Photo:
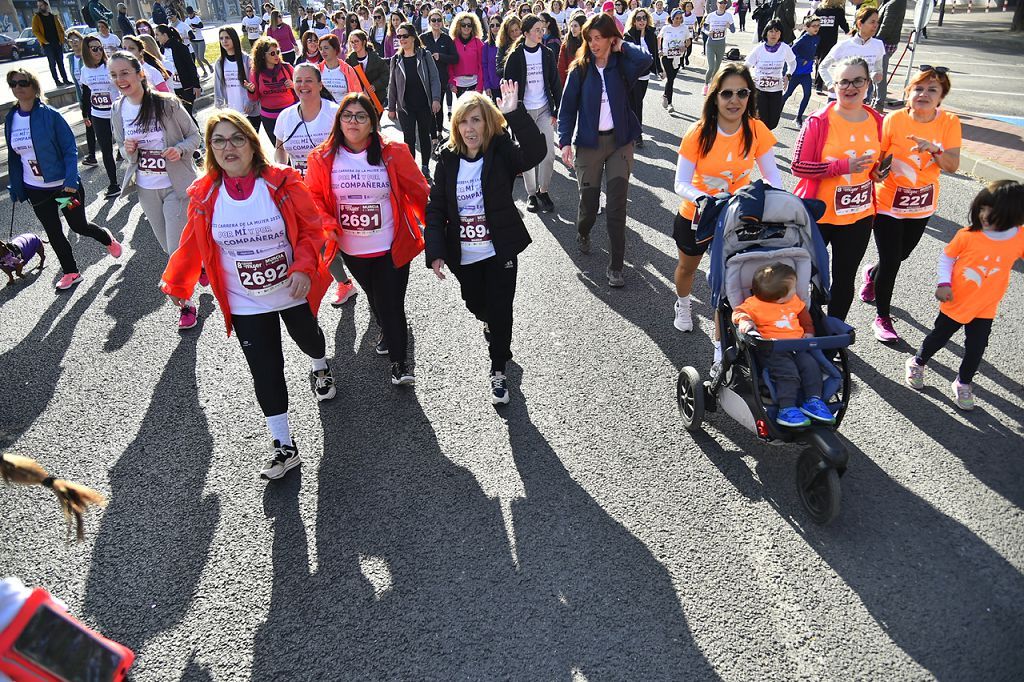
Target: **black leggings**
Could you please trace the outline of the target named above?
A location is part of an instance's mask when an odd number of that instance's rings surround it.
[[[103,164],[111,186],[117,185],[116,168],[113,147],[112,129],[110,119],[106,119],[95,117],[91,117],[91,126],[94,128],[99,146],[102,154]]]
[[[314,359],[323,358],[326,352],[326,343],[324,335],[307,301],[282,311],[250,315],[231,315],[231,321],[251,372],[256,396],[263,414],[267,417],[286,413],[288,409],[288,396],[284,370],[285,365],[280,324],[283,319],[289,335],[306,355]]]
[[[191,88],[178,88],[174,90],[175,95],[180,99],[185,109],[191,117],[195,120],[193,110],[196,97],[194,90]]]
[[[276,141],[277,139],[274,132],[277,118],[270,118],[261,114],[261,119],[265,133],[266,133],[271,143],[271,147],[276,147]]]
[[[662,57],[662,63],[666,76],[664,87],[664,96],[667,100],[668,104],[672,104],[674,82],[678,72],[678,68],[673,65],[674,58]]]
[[[450,269],[460,283],[461,295],[469,311],[479,320],[488,325],[490,337],[489,352],[492,372],[499,371],[504,372],[507,361],[512,358],[511,346],[513,319],[513,307],[518,269],[516,257],[506,261],[494,256],[466,266],[449,264]]]
[[[432,148],[432,130],[434,123],[432,112],[428,109],[419,111],[398,111],[399,122],[403,132],[405,142],[414,158],[416,147],[415,143],[417,131],[419,135],[421,159],[421,166],[426,167],[430,159]]]
[[[365,292],[371,309],[379,325],[388,348],[391,362],[406,362],[408,333],[405,309],[405,300],[410,268],[409,263],[400,268],[395,268],[390,252],[380,256],[367,258],[343,254],[343,259],[350,272]]]
[[[976,318],[965,324],[956,321],[940,312],[936,318],[933,331],[925,338],[917,355],[918,364],[924,365],[937,352],[944,347],[951,338],[962,326],[965,330],[964,356],[958,371],[958,378],[961,384],[971,384],[979,366],[989,339],[993,320],[988,318]]]
[[[67,274],[79,272],[70,244],[64,232],[60,218],[61,212],[55,199],[67,195],[62,188],[46,189],[33,188],[26,186],[26,194],[38,219],[46,232],[50,245],[57,257],[63,272]],[[93,238],[105,246],[112,242],[108,232],[87,220],[85,209],[85,195],[81,184],[75,195],[80,203],[79,207],[62,212],[69,226],[75,233]]]
[[[783,95],[782,91],[772,92],[768,92],[757,90],[757,105],[759,117],[768,129],[773,130],[777,127],[781,116],[783,105]]]
[[[874,215],[869,215],[850,225],[835,225],[819,223],[819,229],[826,245],[831,245],[831,297],[828,309],[829,315],[845,321],[853,300],[856,275],[870,239]]]
[[[86,127],[86,137],[88,153],[89,157],[95,157],[96,149],[96,135],[92,126]]]
[[[875,219],[873,234],[879,257],[878,264],[872,268],[871,275],[874,285],[877,316],[890,317],[891,301],[901,263],[909,257],[921,239],[929,218],[902,219],[880,214]]]
[[[643,121],[643,114],[644,98],[648,89],[649,84],[649,80],[637,80],[630,91],[630,104],[631,108],[637,117],[642,131]]]
[[[249,122],[257,133],[258,135],[262,122],[262,118],[258,115],[256,116],[246,116]]]

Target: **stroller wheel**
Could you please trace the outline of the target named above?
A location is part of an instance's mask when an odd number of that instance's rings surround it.
[[[704,386],[699,373],[695,368],[688,366],[681,369],[677,379],[677,405],[685,427],[689,431],[699,430],[704,416],[705,406]]]
[[[826,524],[832,521],[839,513],[841,497],[841,492],[838,472],[834,468],[827,466],[814,448],[806,448],[799,457],[796,468],[796,483],[801,502],[813,521],[819,524]]]

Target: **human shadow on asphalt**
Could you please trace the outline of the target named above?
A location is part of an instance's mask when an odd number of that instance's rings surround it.
[[[0,356],[0,366],[11,370],[4,372],[5,381],[4,392],[9,398],[0,402],[0,445],[16,441],[47,408],[63,373],[65,356],[72,343],[78,323],[119,266],[112,265],[91,283],[85,282],[69,292],[58,292],[49,306],[40,316],[32,330],[18,343]],[[18,376],[31,377],[30,381],[22,380],[12,383]],[[20,372],[31,372],[21,376]]]
[[[194,600],[219,518],[220,506],[216,495],[203,494],[214,446],[205,411],[200,403],[195,372],[197,348],[202,330],[214,307],[212,295],[204,294],[198,299],[199,323],[189,334],[181,335],[159,378],[136,436],[110,471],[110,502],[103,514],[92,554],[83,609],[105,634],[139,652],[153,636],[179,625]]]
[[[118,280],[105,292],[108,296],[113,293],[107,304],[106,313],[115,320],[109,332],[104,347],[105,352],[119,351],[133,336],[136,324],[146,316],[165,306],[167,299],[158,287],[167,257],[160,248],[146,219],[144,215],[136,225],[130,241],[131,253]],[[171,308],[167,304],[166,326],[173,329],[175,321]],[[203,290],[197,286],[197,292]]]
[[[627,224],[624,274],[627,286],[618,290],[608,287],[605,272],[608,263],[606,215],[600,215],[591,232],[592,249],[590,254],[581,254],[576,241],[574,209],[567,224],[552,225],[550,218],[542,218],[552,235],[578,269],[577,277],[595,296],[649,337],[677,368],[687,364],[710,365],[711,345],[708,336],[712,331],[710,295],[704,270],[698,270],[694,278],[693,303],[695,330],[688,335],[673,328],[673,306],[677,298],[674,285],[674,273],[677,260],[633,232]],[[656,215],[659,222],[650,219],[648,226],[662,236],[664,245],[671,250],[677,250],[670,233],[677,206],[668,211],[658,203],[652,214],[645,211],[644,215]],[[577,185],[557,173],[552,181],[556,196],[578,196]],[[630,203],[626,213],[631,214],[635,206],[644,205],[637,195],[646,194],[652,196],[646,189],[633,185],[629,189]],[[668,281],[664,281],[646,270],[647,264]],[[666,169],[654,169],[664,174]]]
[[[844,439],[850,454],[849,468],[842,478],[842,507],[839,517],[827,527],[813,524],[800,506],[795,490],[795,446],[766,447],[726,416],[711,418],[716,430],[734,443],[736,450],[727,450],[706,433],[696,433],[693,440],[742,495],[753,502],[764,498],[856,594],[883,631],[900,648],[937,679],[1014,680],[1024,668],[1024,644],[1019,625],[1024,602],[1024,576],[970,529],[934,508],[931,504],[895,481],[866,454]],[[756,477],[739,458],[744,455],[754,459]],[[848,662],[836,664],[847,670]]]
[[[670,578],[651,553],[575,484],[520,405],[508,414],[514,460],[526,484],[527,500],[513,504],[513,528],[521,564],[516,567],[499,500],[487,496],[472,473],[447,457],[415,391],[385,386],[374,369],[380,360],[339,342],[336,356],[338,397],[321,405],[325,444],[317,473],[316,570],[311,570],[305,526],[300,516],[299,495],[311,472],[295,469],[283,480],[267,485],[264,506],[274,525],[271,598],[267,619],[255,634],[252,679],[569,679],[577,670],[591,679],[674,679],[715,676],[692,641]],[[482,449],[505,437],[500,426],[495,434],[481,434]],[[338,332],[343,341],[355,335],[344,315]]]
[[[1024,507],[1024,459],[1018,456],[1021,448],[1022,436],[1019,430],[1015,432],[985,411],[986,403],[992,404],[1020,424],[1022,415],[1021,410],[988,391],[976,390],[980,406],[975,411],[963,414],[966,424],[949,413],[956,410],[947,387],[956,375],[956,370],[946,368],[933,361],[929,363],[927,385],[922,392],[909,388],[857,358],[851,357],[851,368],[858,377],[898,412],[923,429],[930,439],[962,461],[966,469],[985,486],[1002,496],[1018,508]],[[927,397],[938,397],[939,405]]]

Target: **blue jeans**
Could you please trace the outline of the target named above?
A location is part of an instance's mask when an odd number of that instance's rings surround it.
[[[789,85],[783,97],[783,110],[790,96],[792,95],[798,85],[803,86],[803,95],[799,107],[797,115],[797,119],[802,119],[811,94],[812,74],[807,73],[792,76],[789,81]]]

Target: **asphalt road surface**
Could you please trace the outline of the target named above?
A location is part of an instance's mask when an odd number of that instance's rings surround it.
[[[74,243],[86,280],[69,294],[55,294],[56,259],[26,283],[0,290],[0,444],[110,494],[107,510],[89,516],[86,542],[67,546],[56,506],[46,490],[5,489],[0,498],[0,571],[48,588],[87,622],[137,651],[136,680],[509,679],[531,680],[880,679],[1019,680],[1024,674],[1024,506],[1023,269],[1018,263],[976,383],[978,410],[958,413],[947,392],[962,350],[962,336],[934,358],[923,393],[902,386],[902,365],[935,319],[934,274],[938,252],[963,222],[979,183],[959,175],[943,176],[939,211],[899,281],[894,313],[905,343],[886,348],[869,335],[873,308],[856,302],[849,319],[862,332],[852,350],[855,391],[842,431],[851,452],[840,517],[827,528],[808,523],[793,486],[797,449],[763,445],[725,416],[714,417],[696,437],[683,430],[674,401],[675,373],[689,363],[706,372],[711,357],[708,288],[701,273],[695,291],[699,330],[683,335],[672,328],[674,246],[669,235],[678,200],[671,192],[678,139],[698,113],[700,81],[691,69],[677,85],[675,116],[660,108],[660,82],[647,95],[648,146],[640,152],[631,184],[625,289],[610,290],[604,279],[607,239],[599,219],[591,255],[578,254],[574,240],[576,187],[560,163],[552,191],[558,213],[525,219],[535,241],[520,259],[510,405],[497,411],[488,403],[487,362],[480,326],[463,308],[454,279],[441,283],[416,260],[407,298],[418,386],[408,391],[390,386],[364,295],[340,310],[324,305],[320,318],[338,385],[337,399],[317,405],[308,391],[306,358],[286,343],[292,423],[305,463],[278,483],[257,479],[269,443],[242,357],[208,291],[199,292],[200,327],[179,335],[175,311],[156,288],[165,259],[133,198],[102,201],[103,169],[87,170],[90,215],[122,237],[126,253],[116,262],[95,242]],[[780,165],[787,170],[795,134],[792,104],[778,131]],[[14,220],[18,231],[38,228],[24,204]]]

